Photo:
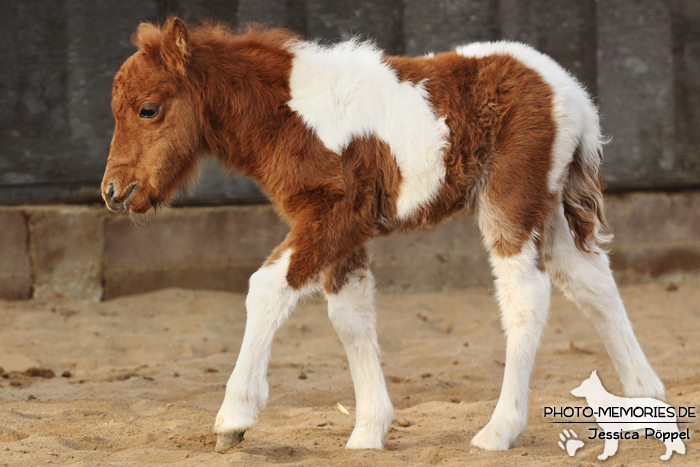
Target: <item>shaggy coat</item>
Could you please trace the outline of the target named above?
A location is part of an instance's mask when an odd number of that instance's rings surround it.
[[[217,421],[220,451],[238,443],[267,398],[266,369],[272,337],[302,296],[322,288],[329,300],[329,314],[347,350],[357,397],[357,424],[347,447],[381,447],[391,419],[391,408],[379,364],[372,299],[373,280],[368,267],[367,243],[376,236],[435,225],[459,210],[475,211],[494,269],[508,343],[503,391],[491,422],[472,442],[485,449],[504,449],[517,444],[526,424],[528,382],[549,303],[550,277],[585,310],[591,309],[628,393],[663,395],[663,386],[649,366],[631,330],[600,244],[607,240],[599,168],[603,157],[597,111],[581,84],[548,57],[523,44],[508,42],[471,44],[446,53],[414,58],[384,55],[374,44],[354,41],[328,46],[305,42],[286,31],[252,29],[237,35],[218,25],[206,25],[191,32],[179,19],[171,19],[163,28],[143,23],[132,40],[139,50],[122,66],[115,79],[112,104],[116,126],[102,188],[109,209],[144,212],[168,200],[182,182],[193,176],[198,159],[209,156],[257,181],[292,231],[251,280],[246,336]],[[613,333],[625,343],[614,342]]]

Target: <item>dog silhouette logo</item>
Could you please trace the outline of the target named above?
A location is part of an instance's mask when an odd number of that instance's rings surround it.
[[[571,394],[577,397],[585,398],[588,405],[592,410],[600,429],[592,428],[595,437],[605,440],[604,452],[597,459],[604,460],[616,453],[619,439],[639,439],[639,431],[643,430],[645,437],[649,438],[653,437],[664,443],[666,451],[659,459],[668,460],[674,452],[685,455],[685,445],[682,440],[688,433],[679,431],[674,409],[668,404],[652,398],[628,398],[616,396],[606,391],[594,370],[590,377],[584,381],[580,386],[572,390]]]

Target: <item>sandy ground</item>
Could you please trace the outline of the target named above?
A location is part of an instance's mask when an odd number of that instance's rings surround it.
[[[489,290],[378,297],[380,341],[384,354],[384,369],[397,420],[392,427],[384,451],[351,451],[342,449],[354,424],[354,395],[344,352],[326,316],[322,300],[308,300],[277,335],[269,372],[270,402],[241,445],[224,455],[214,453],[213,421],[224,393],[224,385],[235,362],[244,327],[244,297],[236,294],[172,289],[100,303],[65,301],[0,302],[0,362],[6,377],[0,378],[0,466],[74,465],[79,466],[147,466],[164,464],[184,466],[256,466],[282,464],[311,466],[496,465],[597,465],[604,441],[591,440],[571,459],[555,443],[562,428],[574,428],[584,437],[590,425],[555,425],[543,417],[543,406],[586,406],[568,393],[596,368],[609,391],[620,394],[620,384],[594,328],[563,297],[555,295],[549,322],[534,371],[529,409],[530,422],[521,447],[503,452],[484,452],[470,447],[469,440],[488,420],[500,390],[505,350],[495,302]],[[675,291],[656,283],[621,288],[637,333],[650,360],[666,384],[670,404],[700,406],[700,286],[682,282]],[[621,441],[618,453],[604,463],[613,466],[660,465],[664,447],[659,441]],[[700,465],[695,439],[700,437],[700,423],[688,424],[692,436],[684,456],[674,454],[669,465]],[[32,366],[53,369],[56,377],[28,376],[17,372]],[[338,411],[337,402],[350,410],[350,416]]]

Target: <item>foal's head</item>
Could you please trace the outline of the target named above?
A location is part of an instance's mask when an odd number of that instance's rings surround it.
[[[188,29],[181,20],[173,18],[162,28],[143,23],[132,40],[139,50],[124,63],[115,78],[112,96],[112,108],[116,123],[107,165],[101,187],[103,198],[111,211],[129,210],[140,214],[168,199],[175,191],[180,182],[193,172],[198,155],[203,152],[199,117],[201,113],[201,99],[197,99],[197,88],[192,82],[191,47]]]

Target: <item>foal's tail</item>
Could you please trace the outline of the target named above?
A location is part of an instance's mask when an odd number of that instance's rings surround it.
[[[569,168],[568,178],[565,184],[563,192],[563,203],[565,216],[572,231],[577,248],[583,251],[601,251],[600,245],[610,242],[613,236],[605,217],[604,208],[603,188],[600,171],[600,167],[602,163],[602,146],[604,142],[600,131],[598,115],[592,103],[588,102],[584,109],[584,123],[582,136]]]

